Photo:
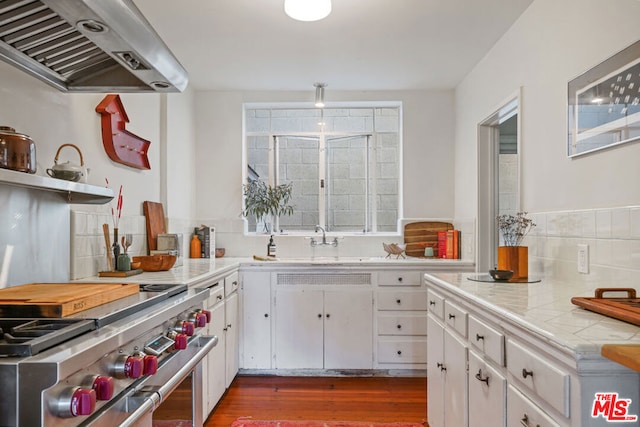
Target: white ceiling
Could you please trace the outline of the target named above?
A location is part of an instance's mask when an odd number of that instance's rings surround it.
[[[202,90],[313,90],[313,82],[326,82],[329,90],[411,90],[455,87],[534,0],[333,0],[333,12],[323,20],[315,22],[298,22],[284,15],[282,0],[133,0],[190,74],[190,86]]]

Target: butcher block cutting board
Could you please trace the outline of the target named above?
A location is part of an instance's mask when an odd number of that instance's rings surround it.
[[[147,201],[143,201],[143,210],[146,220],[147,241],[149,254],[151,253],[150,251],[157,249],[157,235],[166,233],[166,227],[163,206],[161,203]]]
[[[440,231],[454,230],[452,223],[429,221],[407,223],[404,228],[404,241],[406,245],[405,253],[409,256],[414,257],[424,257],[425,244],[433,248],[435,256],[437,257],[437,245],[438,239],[436,234]]]
[[[0,317],[36,317],[61,318],[135,294],[139,293],[139,284],[134,284],[70,283],[33,283],[8,288],[0,289]]]

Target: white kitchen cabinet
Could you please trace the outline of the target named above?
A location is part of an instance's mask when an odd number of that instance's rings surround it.
[[[271,273],[262,271],[242,271],[241,276],[242,326],[241,341],[241,369],[271,369],[272,367],[271,310],[272,304],[270,279]]]
[[[446,327],[430,314],[428,318],[428,345],[427,350],[428,360],[427,364],[428,382],[428,418],[430,427],[467,427],[467,349],[465,341],[452,330]]]
[[[506,392],[507,382],[505,377],[497,370],[483,360],[483,358],[472,350],[469,350],[468,388],[468,401],[469,427],[484,427],[488,426],[497,427],[506,427],[504,417],[506,406]]]
[[[218,336],[218,343],[210,352],[205,359],[203,365],[203,376],[206,380],[203,386],[203,399],[204,403],[203,408],[203,419],[206,419],[224,393],[226,388],[226,365],[225,360],[226,356],[225,335],[225,312],[224,287],[220,284],[210,289],[210,295],[206,303],[205,309],[212,311],[211,321],[207,326],[206,335]]]
[[[239,366],[239,332],[240,326],[238,322],[239,318],[238,314],[239,310],[239,300],[238,293],[234,291],[233,293],[225,298],[225,361],[226,373],[225,377],[226,381],[225,385],[228,388],[238,372]]]
[[[368,369],[372,367],[373,350],[372,323],[373,325],[372,292],[370,287],[357,288],[351,287],[324,289],[316,285],[316,287],[296,286],[277,286],[275,293],[275,368],[280,369]]]
[[[509,385],[507,395],[507,426],[538,427],[560,427],[560,424],[557,423],[523,394],[511,385]]]
[[[376,353],[376,367],[381,368],[414,369],[426,367],[427,357],[427,293],[422,282],[422,273],[417,270],[390,270],[378,272],[377,277],[376,300],[376,324],[377,328]]]

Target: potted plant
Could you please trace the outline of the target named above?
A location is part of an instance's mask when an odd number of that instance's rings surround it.
[[[498,247],[498,263],[497,268],[500,270],[513,270],[513,279],[522,279],[528,277],[528,247],[520,245],[524,238],[536,225],[533,220],[527,217],[527,212],[519,212],[515,215],[507,214],[497,216],[498,225],[503,241],[503,245]]]
[[[245,206],[243,214],[246,217],[253,215],[259,223],[263,223],[263,231],[267,233],[271,232],[270,228],[272,218],[283,215],[291,215],[293,212],[293,207],[289,203],[292,196],[293,184],[291,183],[278,185],[274,187],[260,180],[250,180],[243,187],[243,195],[245,199]],[[257,225],[256,232],[260,228]]]

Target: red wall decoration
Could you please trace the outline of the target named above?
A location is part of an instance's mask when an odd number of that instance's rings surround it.
[[[138,169],[150,169],[150,166],[147,154],[149,148],[150,142],[126,130],[125,127],[129,120],[119,95],[115,94],[109,94],[96,106],[96,110],[101,116],[101,124],[103,144],[106,152],[111,160]]]

